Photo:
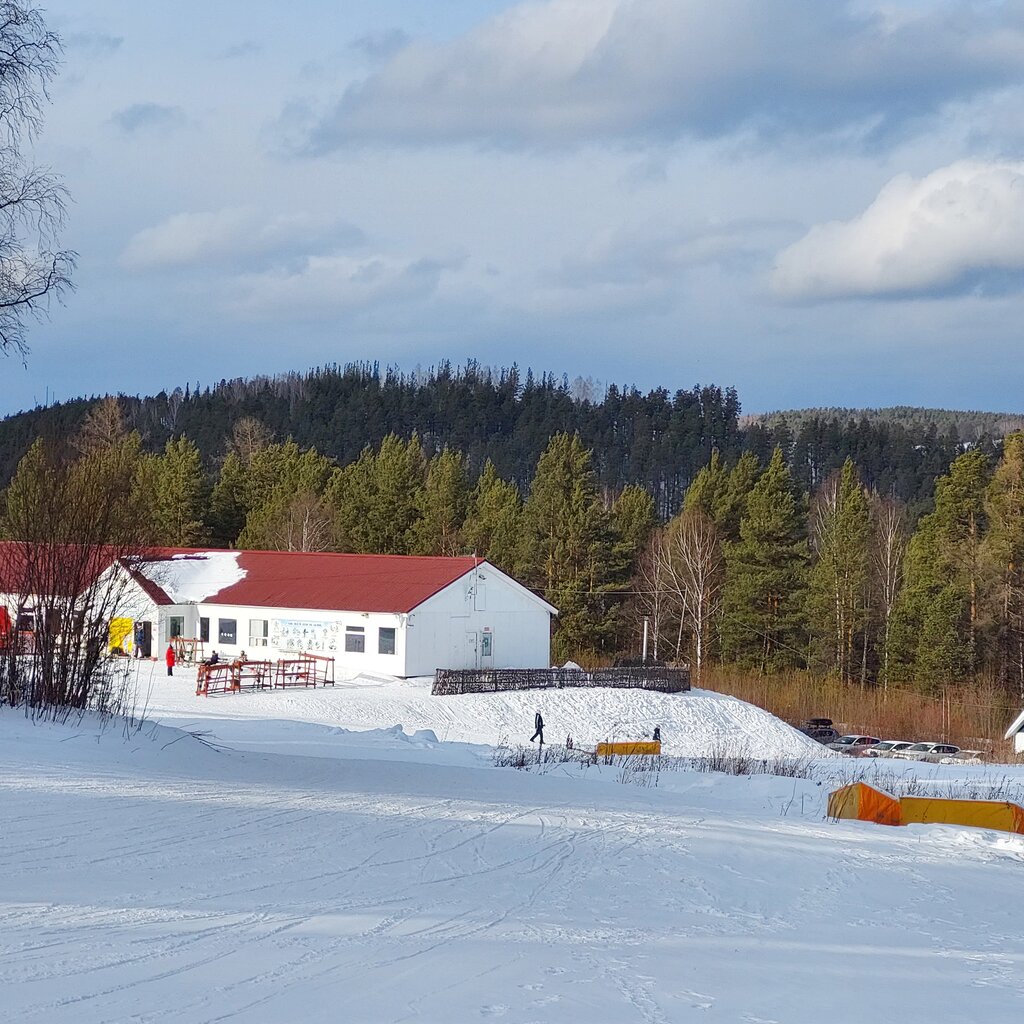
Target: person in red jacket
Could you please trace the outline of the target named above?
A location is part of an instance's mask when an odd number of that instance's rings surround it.
[[[165,659],[167,667],[167,673],[168,677],[173,676],[173,669],[176,662],[176,657],[173,645],[169,645],[165,655]]]

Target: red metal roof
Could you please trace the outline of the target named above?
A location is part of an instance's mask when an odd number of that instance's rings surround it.
[[[246,573],[243,579],[205,597],[202,603],[261,607],[403,613],[408,612],[471,570],[481,561],[472,557],[436,557],[258,551],[239,551],[238,567]],[[169,598],[157,584],[151,582],[145,589],[160,604],[169,603]],[[160,556],[203,557],[204,550],[160,552]]]

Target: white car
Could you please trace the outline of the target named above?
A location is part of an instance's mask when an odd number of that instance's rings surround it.
[[[890,755],[896,759],[916,760],[937,763],[944,757],[948,757],[958,754],[960,747],[950,744],[927,742],[923,742],[914,744],[902,751]]]
[[[827,748],[852,756],[862,756],[866,750],[878,744],[880,738],[870,736],[854,734],[843,736],[833,742],[827,744]]]
[[[914,745],[909,741],[901,741],[885,740],[864,751],[864,756],[869,757],[891,757],[896,756],[897,752],[905,750]]]

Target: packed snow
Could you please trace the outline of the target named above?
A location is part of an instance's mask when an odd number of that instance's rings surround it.
[[[762,709],[720,693],[697,690],[682,695],[632,689],[589,688],[433,697],[430,679],[400,680],[385,676],[359,676],[328,688],[251,691],[205,698],[195,696],[195,670],[176,668],[172,680],[162,674],[162,666],[143,663],[138,680],[139,701],[150,716],[177,726],[201,721],[245,718],[312,722],[354,730],[385,729],[399,724],[411,731],[431,729],[441,740],[475,744],[526,743],[532,733],[535,711],[540,710],[545,721],[545,740],[562,744],[570,734],[575,744],[589,746],[604,740],[634,740],[650,736],[660,724],[664,753],[688,756],[729,753],[761,758],[822,756],[824,748]]]
[[[945,827],[890,828],[824,819],[827,787],[812,780],[664,772],[655,787],[622,784],[620,768],[560,766],[528,772],[492,766],[489,749],[391,728],[358,733],[318,723],[263,721],[242,715],[220,723],[207,711],[205,740],[162,724],[133,732],[91,720],[38,726],[13,713],[0,714],[0,985],[3,1019],[26,1024],[103,1024],[116,1021],[375,1022],[678,1022],[699,1019],[796,1024],[861,1020],[868,1006],[894,1020],[1012,1021],[1024,1011],[1024,942],[1016,898],[1024,863],[1024,837]],[[256,745],[263,750],[232,748],[230,729]],[[222,699],[204,706],[241,709],[246,701]]]

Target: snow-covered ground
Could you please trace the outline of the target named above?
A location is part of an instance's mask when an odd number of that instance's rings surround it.
[[[204,697],[195,697],[195,669],[178,668],[169,680],[162,667],[145,662],[138,670],[138,702],[148,715],[168,724],[192,727],[200,723],[226,737],[223,720],[273,720],[311,722],[353,730],[388,729],[399,723],[407,731],[432,730],[440,741],[493,745],[503,741],[527,743],[532,733],[535,711],[543,712],[547,742],[562,743],[570,733],[576,744],[593,746],[597,741],[640,739],[661,725],[664,753],[690,756],[729,751],[760,758],[822,756],[822,747],[760,708],[719,693],[697,690],[682,696],[630,689],[575,689],[432,697],[430,679],[398,680],[388,677],[361,676],[322,689],[293,688]],[[245,731],[236,725],[229,732],[238,740]]]
[[[0,1021],[80,1024],[115,1022],[468,1022],[664,1024],[703,1019],[736,1022],[850,1022],[881,1014],[899,1021],[1016,1021],[1024,1010],[1024,935],[1017,896],[1024,867],[1024,838],[978,830],[917,826],[898,829],[825,819],[828,780],[856,761],[822,761],[816,779],[662,772],[655,787],[623,784],[620,767],[557,765],[526,772],[493,767],[489,742],[534,709],[536,694],[519,703],[491,697],[430,699],[420,684],[383,683],[377,690],[388,704],[374,713],[371,686],[197,700],[179,677],[154,683],[150,703],[165,721],[129,734],[89,719],[64,725],[34,725],[11,711],[0,715]],[[701,728],[654,694],[616,705],[589,691],[566,691],[541,698],[545,717],[599,729],[611,714],[651,712],[663,726]],[[978,781],[986,769],[902,763],[899,771]],[[719,697],[691,695],[666,701],[718,709],[728,717],[749,715]],[[174,718],[208,737],[207,742],[166,723]],[[630,719],[622,733],[655,722]]]

